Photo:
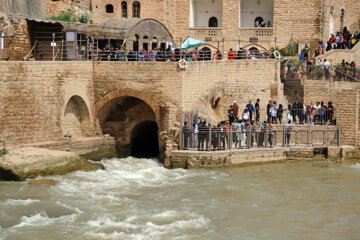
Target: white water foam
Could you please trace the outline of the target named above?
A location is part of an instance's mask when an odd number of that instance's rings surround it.
[[[7,199],[6,201],[2,202],[0,202],[0,204],[10,205],[13,206],[24,205],[28,205],[33,203],[40,202],[40,200],[36,199],[24,199],[26,200],[20,199]]]
[[[355,165],[351,165],[351,167],[356,169],[360,169],[360,163],[356,163]]]
[[[74,222],[76,219],[77,214],[67,215],[56,218],[49,218],[45,211],[42,211],[29,217],[25,216],[21,217],[21,223],[14,226],[12,227],[14,228],[29,227],[37,227],[42,226],[40,227],[52,225],[58,223],[67,223]]]

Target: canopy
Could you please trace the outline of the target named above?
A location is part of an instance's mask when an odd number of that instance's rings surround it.
[[[187,38],[181,46],[181,49],[188,49],[197,47],[205,44],[205,42],[191,38],[189,38],[191,37]]]

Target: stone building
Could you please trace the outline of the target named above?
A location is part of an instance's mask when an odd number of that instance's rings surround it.
[[[231,48],[236,49],[240,46],[247,49],[254,48],[261,50],[269,50],[274,47],[285,47],[291,39],[298,44],[309,44],[312,49],[317,47],[319,41],[326,41],[331,33],[335,33],[345,26],[351,31],[359,30],[360,18],[360,0],[337,1],[333,0],[299,0],[295,1],[289,0],[136,0],[99,0],[85,1],[75,0],[47,1],[47,15],[51,15],[73,6],[91,12],[92,22],[96,24],[100,24],[107,20],[112,19],[153,18],[164,24],[172,35],[178,44],[190,36],[202,40],[206,40],[213,49]],[[260,26],[263,22],[263,27],[255,27],[257,19]]]

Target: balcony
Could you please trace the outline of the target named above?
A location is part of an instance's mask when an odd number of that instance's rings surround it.
[[[269,27],[264,28],[258,27],[254,27],[252,28],[239,28],[239,35],[238,35],[240,39],[251,38],[271,39],[273,36],[273,28],[267,28]]]
[[[207,38],[221,38],[222,36],[222,28],[208,27],[204,27],[200,28],[191,28],[189,29],[190,35],[190,37],[195,38],[202,39]],[[216,39],[212,39],[214,40]]]

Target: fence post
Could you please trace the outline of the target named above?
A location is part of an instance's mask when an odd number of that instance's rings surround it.
[[[282,142],[282,146],[285,147],[286,143],[286,134],[285,125],[283,125],[283,136],[282,140],[283,138]]]
[[[311,136],[311,124],[309,124],[308,135],[308,145],[311,146],[312,146],[312,142],[311,144],[312,141]]]
[[[325,146],[326,145],[325,136],[325,130],[323,130],[323,145]]]
[[[179,146],[180,150],[183,150],[183,138],[184,140],[183,133],[183,112],[181,112],[180,115],[180,141]]]
[[[297,137],[298,133],[297,135],[298,131],[296,129],[295,134],[295,146],[297,146]]]
[[[229,142],[228,140],[229,146],[228,145],[229,149],[230,151],[232,147],[232,128],[230,125],[229,130]]]
[[[268,126],[266,126],[265,129],[265,140],[264,138],[265,142],[265,148],[268,148]]]
[[[209,125],[209,135],[208,133],[209,139],[208,144],[209,144],[208,148],[210,152],[212,149],[212,144],[211,129],[211,125]]]

